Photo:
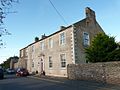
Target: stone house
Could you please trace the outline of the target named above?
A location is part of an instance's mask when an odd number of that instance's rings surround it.
[[[48,36],[44,35],[43,34],[41,39],[34,42],[24,48],[20,50],[20,61],[22,62],[22,66],[26,65],[25,68],[27,68],[29,72],[35,72],[37,71],[39,73],[45,72],[46,75],[53,76],[67,77],[67,65],[70,64],[86,63],[85,54],[85,53],[84,49],[88,46],[89,46],[91,42],[95,35],[102,32],[103,34],[104,32],[96,20],[95,12],[88,7],[86,7],[85,11],[86,15],[85,19],[79,21],[67,27],[61,26],[60,30]]]
[[[23,48],[20,50],[19,59],[17,63],[16,64],[17,68],[26,68],[27,70],[27,62],[28,58],[26,57],[28,57],[27,52],[27,47],[26,47],[24,48]]]

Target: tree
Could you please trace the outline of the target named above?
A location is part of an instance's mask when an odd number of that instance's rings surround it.
[[[3,23],[3,20],[9,12],[10,13],[12,12],[9,11],[11,7],[13,4],[14,3],[18,2],[20,0],[0,0],[0,25],[4,24]]]
[[[111,53],[115,51],[113,50],[117,50],[115,49],[119,46],[118,45],[115,41],[115,38],[113,37],[111,37],[103,33],[101,33],[97,35],[93,40],[91,44],[87,49],[86,47],[86,56],[87,62],[91,62],[95,63],[96,62],[106,62],[111,60],[112,59],[108,59],[108,57],[110,54]]]
[[[4,29],[5,25],[4,27],[4,23],[3,19],[7,17],[5,16],[10,13],[14,13],[15,12],[10,12],[10,9],[13,4],[13,3],[17,3],[19,1],[17,0],[0,0],[0,47],[1,49],[1,46],[4,46],[3,40],[1,38],[3,35],[11,35],[11,33],[9,33],[6,29],[5,27]]]
[[[108,61],[120,61],[120,49],[117,49],[113,51],[108,54],[106,58]]]
[[[12,56],[14,57],[10,57],[5,61],[3,61],[5,62],[1,64],[2,67],[6,69],[9,68],[10,68],[10,61],[14,59],[19,59],[19,57],[17,56]]]

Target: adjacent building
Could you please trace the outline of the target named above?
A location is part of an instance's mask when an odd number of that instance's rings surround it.
[[[45,72],[46,75],[53,76],[67,77],[67,65],[70,64],[86,63],[85,54],[85,48],[89,46],[90,45],[92,40],[96,34],[100,33],[104,33],[103,29],[100,26],[96,20],[95,12],[88,7],[85,10],[86,17],[82,20],[75,23],[69,26],[65,27],[66,26],[61,26],[60,30],[48,36],[44,35],[43,34],[40,40],[35,40],[35,42],[34,42],[20,50],[20,56],[19,63],[21,63],[17,66],[27,68],[29,72],[36,72],[41,73]]]
[[[17,64],[17,68],[26,68],[27,70],[27,64],[28,56],[27,47],[24,47],[26,48],[22,48],[20,51],[19,57],[19,61],[15,64]]]
[[[11,57],[10,60],[10,69],[16,69],[18,65],[16,65],[19,59],[17,56],[13,56],[15,57]]]

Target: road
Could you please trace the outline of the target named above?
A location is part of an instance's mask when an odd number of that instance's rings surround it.
[[[9,75],[5,76],[5,79],[1,80],[0,81],[0,90],[120,90],[120,86],[112,85],[103,84],[94,82],[82,81],[65,80],[49,79],[40,78],[28,77],[17,77],[14,75]]]

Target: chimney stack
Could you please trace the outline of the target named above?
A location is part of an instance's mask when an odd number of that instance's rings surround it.
[[[60,26],[60,30],[65,29],[67,27],[63,26]]]
[[[96,11],[94,11],[88,7],[85,8],[86,18],[91,18],[96,19],[95,12]]]
[[[41,36],[41,39],[45,39],[47,36],[45,34]]]
[[[35,37],[35,42],[38,42],[39,41],[39,37]]]

